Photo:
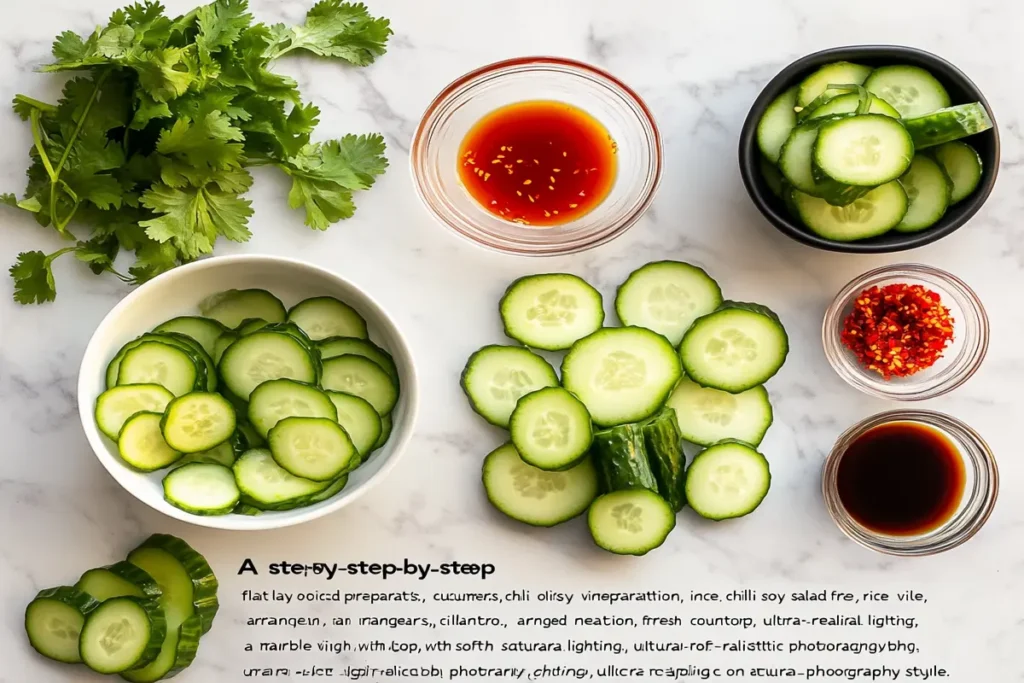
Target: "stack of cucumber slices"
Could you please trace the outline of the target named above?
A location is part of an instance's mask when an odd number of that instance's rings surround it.
[[[549,528],[587,512],[591,535],[598,546],[616,554],[642,555],[660,546],[676,524],[676,513],[687,504],[702,517],[718,520],[739,517],[751,513],[767,494],[770,483],[769,463],[757,449],[774,418],[764,383],[781,369],[788,353],[788,337],[778,317],[764,306],[723,300],[720,287],[702,268],[676,261],[658,261],[639,268],[617,289],[615,308],[622,327],[606,327],[603,296],[582,278],[564,273],[521,277],[508,288],[499,305],[506,335],[523,345],[488,345],[473,353],[463,371],[461,385],[474,411],[492,424],[508,430],[510,440],[485,457],[482,481],[490,502],[508,517],[531,525]],[[539,352],[566,352],[561,362],[561,377]],[[687,468],[683,440],[704,447]]]
[[[891,231],[914,232],[929,229],[944,216],[948,208],[975,192],[982,175],[982,161],[976,150],[961,140],[994,127],[989,114],[981,102],[953,105],[945,88],[928,70],[912,65],[892,65],[875,68],[848,62],[837,62],[823,66],[776,98],[767,108],[757,127],[757,140],[762,156],[761,171],[769,187],[786,205],[790,213],[814,233],[831,240],[847,242],[873,238]]]
[[[149,683],[172,677],[191,664],[197,653],[201,637],[210,630],[219,608],[217,579],[206,560],[185,542],[172,536],[158,534],[152,536],[129,554],[126,560],[85,572],[76,584],[43,590],[29,603],[25,615],[25,627],[30,644],[43,656],[64,663],[82,663],[98,673],[116,674],[133,683]]]
[[[331,297],[308,298],[289,309],[269,291],[251,289],[226,291],[200,302],[201,316],[175,317],[123,346],[109,364],[106,375],[107,390],[97,399],[95,414],[100,431],[116,443],[123,462],[139,472],[169,471],[163,477],[164,498],[175,507],[197,515],[248,514],[295,509],[323,502],[344,490],[350,474],[388,440],[392,428],[391,413],[399,398],[399,375],[393,358],[370,340],[365,320],[351,306]]]

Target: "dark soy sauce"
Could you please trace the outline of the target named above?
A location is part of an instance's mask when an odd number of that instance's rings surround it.
[[[840,502],[851,517],[861,525],[877,533],[900,536],[920,535],[932,531],[946,523],[956,512],[965,489],[965,468],[957,447],[940,431],[919,423],[901,422],[877,426],[864,433],[847,448],[840,461],[837,474],[837,485]]]

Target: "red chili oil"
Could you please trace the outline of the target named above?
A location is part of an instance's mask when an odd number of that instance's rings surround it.
[[[528,226],[547,227],[568,223],[588,213],[605,200],[614,184],[617,171],[616,144],[604,126],[584,110],[559,101],[538,100],[513,103],[485,115],[467,134],[460,147],[459,168],[461,181],[469,193],[482,207],[502,219]]]
[[[944,525],[957,511],[965,489],[966,476],[963,460],[957,448],[946,435],[931,427],[916,422],[896,422],[872,428],[853,441],[841,457],[837,473],[837,486],[840,502],[851,517],[864,527],[878,533],[897,536],[913,536],[927,533]]]

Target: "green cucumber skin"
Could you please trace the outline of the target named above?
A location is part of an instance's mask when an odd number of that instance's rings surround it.
[[[78,611],[85,618],[101,604],[91,596],[72,586],[62,586],[39,591],[26,608],[25,619],[25,629],[28,634],[30,630],[28,622],[32,604],[40,600],[52,600],[60,602]],[[40,655],[49,659],[54,659],[38,649],[30,639],[30,644]],[[54,660],[70,664],[82,662],[80,657],[72,661]]]
[[[184,621],[179,628],[174,642],[175,650],[174,660],[170,664],[169,669],[158,669],[154,667],[156,660],[146,667],[134,669],[121,673],[120,677],[132,683],[151,683],[172,678],[178,675],[192,664],[197,654],[202,632],[202,619],[197,615],[193,615]]]
[[[150,628],[150,636],[146,648],[138,660],[132,665],[130,669],[141,669],[153,662],[159,656],[167,631],[167,626],[163,609],[158,600],[154,598],[140,598],[128,596],[113,598],[105,601],[88,616],[81,632],[83,639],[89,626],[89,619],[96,615],[97,611],[109,605],[121,602],[130,602],[138,604],[144,611],[149,620]],[[97,669],[83,658],[84,663],[91,669],[103,674],[120,673],[120,671],[113,671]]]
[[[658,487],[648,457],[642,431],[638,424],[627,424],[594,433],[592,452],[605,492],[632,489],[647,489],[658,494]]]
[[[141,592],[141,597],[150,598],[159,598],[162,594],[162,590],[155,580],[143,569],[126,561],[119,562],[87,571],[74,586],[85,593],[83,584],[88,574],[95,571],[105,571],[135,586]]]
[[[730,444],[736,444],[747,448],[757,453],[768,468],[767,473],[767,485],[764,492],[750,508],[744,514],[721,517],[709,516],[704,514],[693,508],[695,512],[703,518],[715,522],[721,522],[744,517],[753,513],[761,504],[767,496],[771,489],[772,477],[769,463],[762,453],[754,446],[741,440],[735,439],[724,439],[708,447],[696,455],[690,466],[691,471],[698,459],[705,455],[709,450],[718,446]]]
[[[902,120],[914,143],[915,149],[923,149],[943,144],[986,131],[995,127],[990,115],[981,103],[976,102],[971,104],[958,105],[938,110],[922,116]]]
[[[814,164],[812,153],[811,162],[811,174],[815,184],[813,188],[806,186],[799,189],[807,194],[823,199],[837,206],[846,206],[868,192],[873,188],[848,185],[835,180],[823,174]],[[826,124],[855,117],[854,113],[845,113],[824,116],[804,121],[794,128],[794,132],[803,132],[809,130],[817,130]],[[783,180],[790,184],[791,182],[782,171]],[[783,157],[789,140],[783,146]],[[780,170],[782,167],[782,157],[780,155]]]
[[[686,458],[682,448],[682,438],[679,432],[674,408],[665,408],[662,412],[650,419],[641,426],[646,452],[657,483],[658,492],[677,513],[686,505],[685,484],[685,474]]]
[[[219,608],[219,601],[217,595],[219,583],[212,569],[205,558],[184,541],[176,537],[164,534],[154,534],[135,549],[153,548],[165,551],[179,562],[191,578],[194,590],[193,601],[195,612],[202,619],[202,634],[209,632]]]
[[[572,346],[547,346],[528,343],[516,336],[515,330],[511,329],[510,322],[505,314],[509,299],[516,291],[519,286],[536,278],[549,276],[562,277],[576,281],[596,296],[597,301],[601,307],[598,329],[604,324],[605,317],[603,297],[596,289],[582,278],[572,274],[558,272],[523,276],[516,279],[509,284],[499,301],[499,311],[505,336],[511,340],[523,344],[526,348],[547,351],[559,351],[566,350]]]

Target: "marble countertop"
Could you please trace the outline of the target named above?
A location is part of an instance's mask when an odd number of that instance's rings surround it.
[[[320,135],[380,131],[387,137],[391,169],[372,191],[361,196],[356,217],[320,234],[303,227],[301,215],[287,209],[282,178],[257,173],[251,243],[218,245],[218,253],[271,253],[304,259],[339,272],[376,296],[405,332],[418,362],[424,400],[410,450],[389,479],[348,509],[300,527],[252,534],[220,532],[175,522],[142,505],[118,487],[91,453],[79,423],[75,391],[79,361],[94,327],[128,290],[112,277],[95,278],[71,259],[58,263],[58,301],[41,308],[13,304],[8,278],[0,281],[0,683],[91,681],[100,678],[47,663],[26,647],[22,624],[24,604],[39,589],[73,579],[80,570],[114,561],[150,532],[177,533],[204,552],[222,577],[224,609],[195,666],[179,679],[184,683],[237,680],[246,633],[240,590],[257,582],[234,575],[242,559],[309,561],[326,559],[487,561],[498,565],[492,586],[504,589],[742,588],[792,590],[826,587],[926,591],[932,600],[917,640],[962,683],[1023,681],[1024,466],[1019,455],[1024,367],[1016,335],[1024,335],[1024,235],[1018,212],[1024,211],[1024,65],[1019,48],[1024,6],[999,0],[825,3],[809,0],[674,2],[667,0],[511,0],[507,2],[374,0],[370,10],[391,18],[396,32],[387,55],[370,69],[354,70],[300,59],[283,66],[323,110]],[[579,273],[607,293],[638,265],[665,257],[706,266],[734,298],[764,301],[785,319],[792,342],[790,361],[769,386],[777,418],[762,447],[773,467],[773,490],[754,516],[726,524],[708,524],[685,514],[664,548],[640,560],[599,554],[578,522],[543,533],[500,520],[480,493],[480,461],[501,439],[468,409],[456,379],[469,352],[501,338],[495,303],[509,280],[524,274],[557,270]],[[818,49],[856,43],[900,43],[936,52],[959,66],[986,92],[1002,131],[1003,159],[999,182],[988,203],[969,225],[939,243],[903,255],[855,256],[816,252],[786,239],[759,216],[742,189],[734,153],[740,126],[760,87],[791,60]],[[538,260],[488,253],[461,241],[432,220],[416,199],[408,169],[409,139],[426,104],[447,82],[482,63],[524,54],[556,54],[590,61],[610,70],[637,89],[651,106],[665,138],[666,169],[659,196],[640,224],[612,243],[573,257]],[[981,295],[991,317],[993,336],[988,359],[975,377],[955,393],[923,405],[959,416],[983,434],[999,457],[1004,486],[994,517],[972,542],[946,555],[911,561],[876,556],[845,539],[829,520],[819,497],[819,467],[834,440],[850,423],[894,405],[857,394],[831,371],[820,348],[820,318],[833,293],[851,277],[870,268],[909,259],[957,272]],[[112,0],[37,0],[6,4],[0,31],[0,97],[53,94],[51,79],[31,71],[47,59],[51,39],[65,28],[87,33],[122,3]],[[30,136],[13,113],[0,111],[0,189],[21,190]],[[57,237],[17,214],[0,215],[0,263],[9,264],[20,250],[57,248]],[[307,8],[304,0],[252,0],[253,11],[262,21],[297,21]],[[171,10],[188,10],[193,2],[170,0]]]

